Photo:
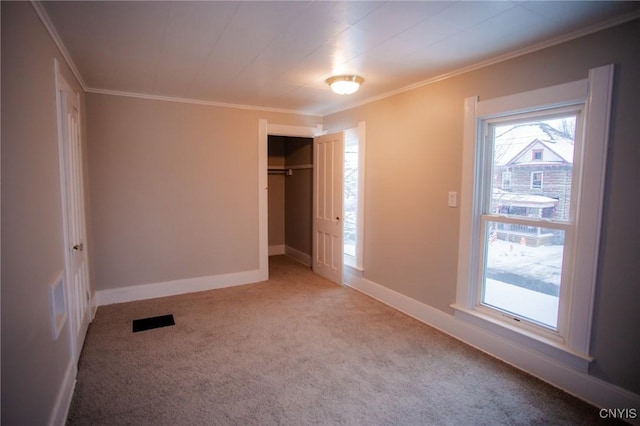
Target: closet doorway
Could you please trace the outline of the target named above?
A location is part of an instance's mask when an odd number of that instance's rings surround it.
[[[307,127],[270,124],[266,119],[259,119],[258,134],[258,161],[259,261],[258,280],[267,280],[269,276],[269,255],[284,253],[312,267],[314,271],[339,284],[349,281],[351,276],[362,276],[364,183],[364,150],[365,125],[362,121],[357,127],[340,132],[341,158],[345,162],[338,168],[335,155],[326,155],[332,150],[320,149],[320,145],[330,146],[319,142],[327,138],[334,139],[338,134],[328,135],[321,127]],[[287,195],[295,200],[296,191],[287,191],[282,182],[296,175],[297,170],[298,177],[311,176],[311,181],[303,184],[310,191],[289,206],[302,202],[306,206],[299,210],[300,218],[292,213],[283,216],[281,212],[287,208]],[[286,140],[297,140],[287,152],[286,143],[282,147],[273,146],[269,155],[269,137],[275,142],[280,136]],[[301,184],[304,179],[291,179],[292,185]],[[294,234],[287,235],[288,227],[295,227]],[[311,207],[311,212],[308,216],[303,210]],[[299,225],[309,219],[310,225]],[[332,224],[321,223],[321,218]],[[328,173],[335,176],[327,180]],[[325,164],[318,168],[318,162]],[[271,191],[273,200],[269,201]],[[327,163],[328,157],[333,159]],[[344,194],[342,185],[344,179]]]
[[[297,137],[313,139],[315,137],[325,133],[320,125],[313,127],[283,125],[270,123],[265,119],[258,119],[258,126],[258,216],[259,234],[258,232],[259,246],[259,268],[257,271],[256,280],[269,280],[269,214],[268,210],[269,206],[268,197],[269,197],[268,150],[269,145],[268,140],[269,136],[276,136]]]
[[[285,254],[306,265],[311,266],[312,253],[312,214],[313,192],[313,138],[268,135],[268,236],[269,256]]]

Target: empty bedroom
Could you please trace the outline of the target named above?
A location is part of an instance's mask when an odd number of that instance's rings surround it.
[[[1,1],[1,421],[3,425],[247,425],[640,424],[640,297],[638,276],[640,151],[640,1],[140,1]]]

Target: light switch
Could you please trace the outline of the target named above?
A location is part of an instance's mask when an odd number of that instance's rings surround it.
[[[448,193],[448,207],[457,207],[457,192],[453,192],[453,191]]]

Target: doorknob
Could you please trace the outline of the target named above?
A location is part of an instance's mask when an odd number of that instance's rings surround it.
[[[84,247],[83,248],[83,243],[79,243],[81,244],[77,244],[72,247],[74,249],[72,250],[83,251]]]
[[[339,221],[340,219],[339,215],[338,217],[337,215],[336,220]]]

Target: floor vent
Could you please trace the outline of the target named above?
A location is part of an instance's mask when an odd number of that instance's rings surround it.
[[[133,333],[152,329],[175,325],[174,319],[172,314],[168,314],[170,315],[166,315],[134,320],[133,319],[132,328]]]

